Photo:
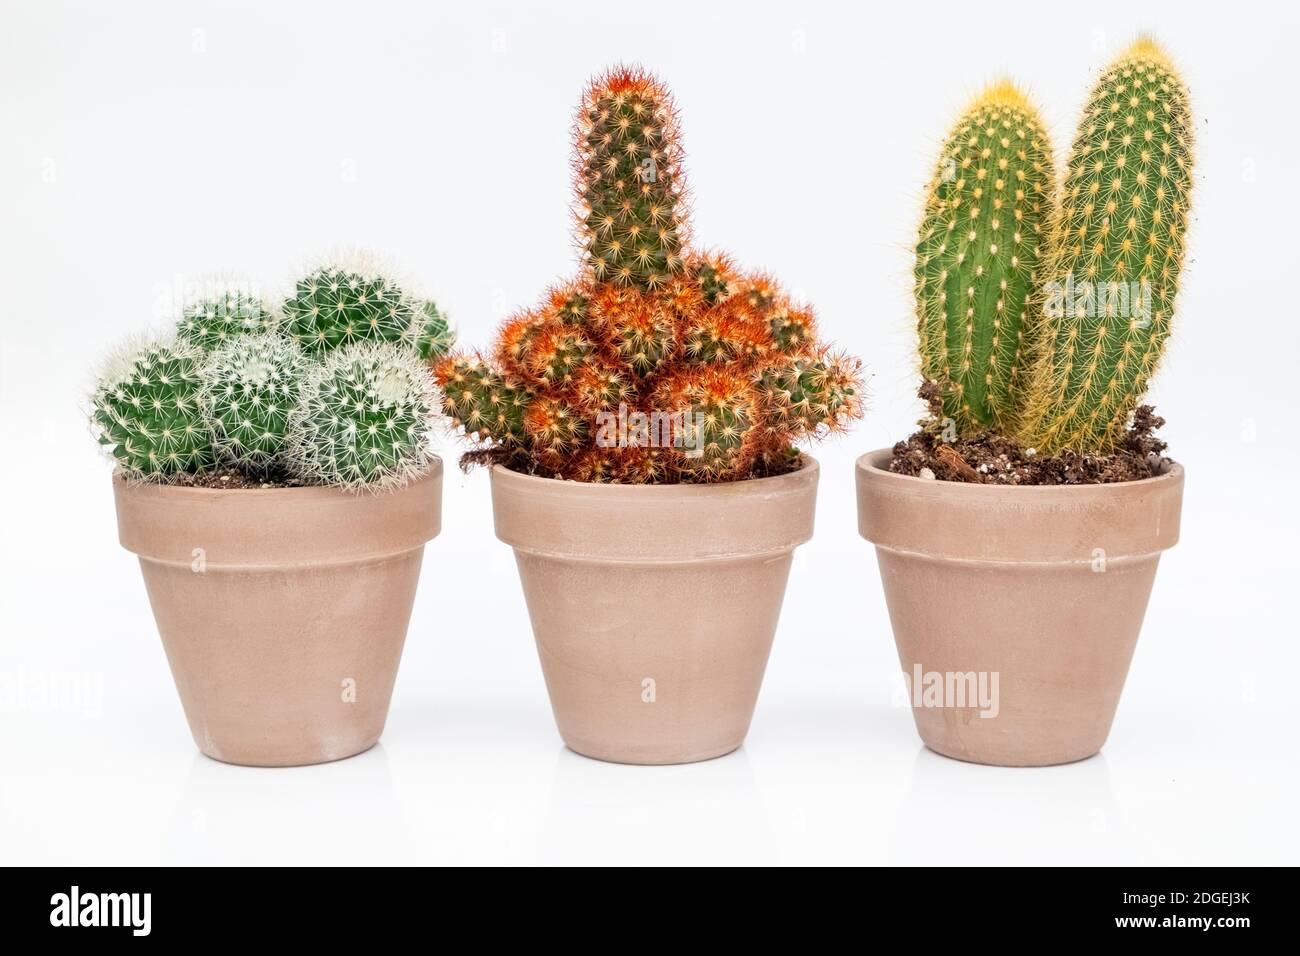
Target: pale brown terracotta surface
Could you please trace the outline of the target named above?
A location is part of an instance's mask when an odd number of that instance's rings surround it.
[[[1159,477],[1137,482],[1080,486],[1000,487],[920,479],[888,473],[889,449],[861,456],[856,467],[860,533],[874,543],[902,668],[909,676],[918,662],[926,672],[999,672],[999,714],[981,718],[976,707],[912,708],[920,736],[930,749],[962,760],[1009,766],[1047,765],[1074,761],[1096,754],[1107,738],[1139,633],[1161,552],[1178,541],[1184,470],[1176,464]]]
[[[568,748],[597,759],[638,764],[684,763],[717,757],[739,747],[748,731],[778,619],[794,548],[812,536],[818,471],[817,463],[810,459],[800,471],[780,477],[710,485],[599,485],[528,477],[498,466],[491,471],[496,534],[514,549],[558,730]],[[653,681],[654,702],[646,702],[646,681]]]
[[[425,543],[440,531],[442,462],[435,460],[427,475],[399,490],[378,494],[323,488],[216,490],[114,481],[121,545],[138,555],[157,625],[195,742],[204,754],[225,762],[262,766],[288,766],[326,762],[357,754],[374,745],[383,730],[413,602]],[[344,700],[347,680],[355,681],[355,703]]]

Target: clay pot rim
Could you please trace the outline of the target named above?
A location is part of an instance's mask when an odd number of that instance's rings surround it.
[[[797,470],[779,476],[709,484],[609,485],[524,475],[498,465],[490,473],[496,537],[521,553],[576,560],[630,564],[690,564],[701,561],[736,560],[768,553],[787,552],[812,537],[819,468],[816,460],[807,455]]]
[[[869,475],[873,481],[886,481],[902,489],[909,484],[917,490],[923,489],[955,495],[1017,497],[1024,494],[1109,497],[1127,490],[1140,489],[1144,493],[1162,485],[1179,483],[1183,480],[1184,470],[1182,464],[1171,460],[1161,474],[1133,481],[1063,485],[1026,485],[980,484],[929,479],[895,473],[882,466],[893,453],[892,447],[867,452],[856,459],[855,470]]]
[[[434,462],[421,477],[390,492],[370,493],[331,486],[295,488],[211,489],[124,480],[123,475],[113,475],[112,486],[117,515],[119,544],[142,560],[181,565],[193,564],[195,545],[203,549],[206,568],[239,571],[305,567],[381,560],[422,547],[441,532],[441,462]]]
[[[294,498],[300,502],[308,502],[312,499],[335,499],[341,497],[368,500],[387,497],[440,476],[443,468],[441,457],[434,455],[425,470],[405,483],[381,489],[360,486],[351,488],[334,485],[317,485],[263,488],[216,488],[173,484],[166,481],[130,480],[119,466],[112,473],[113,484],[125,486],[143,493],[157,492],[173,498],[187,497],[210,500],[214,497],[240,497],[247,498],[271,496],[282,498]]]
[[[550,493],[589,493],[593,495],[610,497],[637,496],[651,497],[668,493],[705,497],[711,495],[732,496],[742,487],[746,492],[766,486],[773,490],[781,483],[792,484],[797,479],[804,479],[819,472],[819,464],[816,458],[806,452],[801,451],[802,464],[795,470],[779,475],[719,482],[699,483],[651,483],[641,484],[586,482],[524,474],[500,464],[491,466],[494,476],[511,482],[522,488],[532,486],[535,490]]]

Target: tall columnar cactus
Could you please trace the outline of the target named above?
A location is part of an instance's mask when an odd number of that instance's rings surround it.
[[[1035,106],[1013,84],[1001,81],[985,90],[965,110],[947,138],[926,196],[915,267],[918,330],[923,375],[940,385],[945,412],[963,433],[989,427],[1009,428],[1015,424],[1030,352],[1027,336],[1032,323],[1029,313],[1035,271],[1045,234],[1055,186],[1050,143]]]
[[[366,486],[377,490],[401,484],[423,471],[431,459],[430,439],[437,402],[430,370],[408,347],[392,342],[361,342],[333,352],[307,370],[290,422],[292,471],[311,482],[349,487]]]
[[[726,255],[691,251],[685,247],[686,224],[676,115],[666,88],[640,71],[615,69],[595,80],[583,98],[576,124],[577,215],[582,228],[583,268],[578,280],[549,291],[538,306],[507,319],[487,355],[451,354],[434,364],[446,414],[486,446],[475,452],[544,476],[596,482],[720,481],[780,472],[797,460],[790,444],[836,430],[861,414],[862,391],[859,364],[818,344],[812,311],[793,302],[768,275],[739,271]]]
[[[262,299],[247,290],[232,288],[201,297],[185,306],[176,329],[178,337],[205,350],[215,349],[238,337],[272,331],[278,326],[280,316]]]
[[[129,346],[109,360],[92,397],[91,419],[99,440],[129,477],[160,479],[179,473],[200,470],[212,464],[215,457],[212,428],[202,412],[199,400],[204,352],[192,343],[162,339]]]
[[[288,424],[290,415],[297,403],[301,380],[307,366],[306,356],[296,342],[275,333],[237,337],[211,354],[200,373],[203,384],[199,394],[200,406],[211,426],[219,458],[255,474],[285,465],[282,460],[289,434]]]
[[[668,92],[657,80],[638,70],[616,69],[598,78],[587,90],[576,122],[578,212],[587,265],[595,279],[647,290],[660,288],[682,269],[685,211],[677,117]]]
[[[427,319],[424,304],[409,297],[391,276],[363,258],[356,262],[342,261],[318,267],[299,280],[283,305],[285,328],[288,335],[310,352],[318,353],[364,341],[415,341]]]
[[[1022,441],[1047,451],[1068,447],[1084,450],[1107,450],[1117,442],[1159,362],[1169,332],[1183,259],[1192,175],[1192,123],[1187,89],[1162,49],[1146,38],[1126,50],[1103,74],[1091,94],[1072,147],[1051,254],[1044,263],[1043,325],[1032,391],[1022,430]]]
[[[1191,118],[1187,91],[1163,50],[1145,37],[1124,52],[1102,75],[1090,97],[1070,155],[1062,189],[1057,188],[1051,166],[1051,145],[1031,103],[1009,83],[995,84],[972,103],[949,136],[927,196],[915,268],[920,357],[924,376],[936,384],[945,415],[953,419],[962,438],[989,428],[1046,454],[1069,448],[1082,452],[1107,452],[1119,441],[1157,366],[1169,331],[1182,261],[1191,183]]]

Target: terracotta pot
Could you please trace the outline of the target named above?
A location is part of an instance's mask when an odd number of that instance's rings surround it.
[[[114,481],[120,544],[138,555],[156,622],[195,742],[204,754],[229,763],[263,766],[287,766],[327,762],[357,754],[376,744],[385,722],[417,584],[424,544],[439,533],[442,467],[436,458],[428,474],[398,491],[378,494],[323,488],[216,490]]]
[[[1008,766],[1047,765],[1075,761],[1097,753],[1107,738],[1141,626],[1161,552],[1178,541],[1184,470],[1177,465],[1150,480],[1104,485],[1005,487],[928,480],[889,473],[889,449],[861,456],[856,467],[860,533],[874,544],[903,672],[909,681],[915,721],[922,740],[932,750],[962,760]]]
[[[597,759],[636,764],[684,763],[717,757],[739,747],[748,731],[778,619],[794,548],[811,538],[819,467],[811,458],[799,471],[779,477],[709,485],[602,485],[530,477],[498,466],[491,471],[496,534],[514,550],[559,734],[570,749]]]

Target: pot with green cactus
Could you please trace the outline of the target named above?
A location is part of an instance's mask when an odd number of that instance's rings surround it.
[[[89,403],[92,427],[116,465],[113,481],[121,544],[138,556],[153,612],[194,740],[204,754],[233,764],[280,766],[320,763],[357,754],[376,743],[386,721],[425,544],[440,531],[441,468],[428,443],[440,405],[427,363],[451,345],[446,323],[432,304],[414,298],[365,256],[348,256],[311,270],[277,306],[239,287],[213,290],[186,306],[174,330],[124,345],[106,362]]]
[[[1183,474],[1151,432],[1162,422],[1141,401],[1170,332],[1189,208],[1192,130],[1187,90],[1170,60],[1154,42],[1142,38],[1106,68],[1091,93],[1059,183],[1046,130],[1029,98],[1010,83],[997,83],[970,104],[950,133],[928,190],[916,253],[916,291],[920,357],[930,414],[909,440],[862,457],[857,465],[860,532],[873,542],[918,731],[928,748],[962,760],[1001,765],[1047,765],[1095,755],[1108,737],[1161,554],[1178,540]]]
[[[818,342],[812,310],[791,300],[767,274],[741,272],[728,257],[689,246],[677,116],[665,86],[638,69],[614,68],[591,82],[575,120],[576,225],[583,254],[580,275],[505,322],[487,353],[453,353],[434,364],[446,411],[476,445],[464,462],[490,465],[497,536],[513,547],[559,732],[570,749],[595,758],[641,764],[681,763],[715,757],[738,748],[748,730],[773,637],[794,549],[812,534],[818,465],[793,444],[838,430],[861,413],[859,365]]]

